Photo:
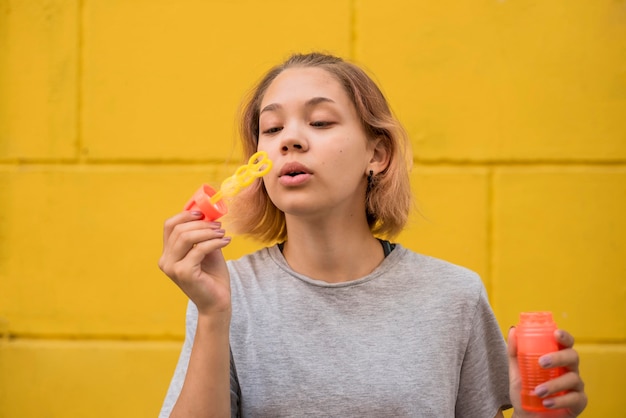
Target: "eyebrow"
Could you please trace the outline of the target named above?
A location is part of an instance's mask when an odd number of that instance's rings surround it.
[[[309,108],[317,105],[321,103],[335,103],[335,101],[329,98],[319,96],[321,97],[314,97],[310,99],[305,102],[305,107]],[[276,111],[282,109],[283,105],[276,103],[271,103],[263,108],[260,112],[260,114],[269,111]]]

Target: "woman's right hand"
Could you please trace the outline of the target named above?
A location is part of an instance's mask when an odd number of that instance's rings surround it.
[[[228,270],[221,249],[230,243],[230,237],[226,237],[220,223],[202,220],[203,216],[200,212],[185,211],[168,219],[164,225],[163,251],[158,264],[160,268],[189,298],[197,306],[199,314],[223,313],[230,310],[230,287]]]

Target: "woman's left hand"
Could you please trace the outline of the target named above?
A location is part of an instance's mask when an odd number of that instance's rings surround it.
[[[508,347],[510,391],[510,396],[514,409],[514,418],[549,417],[567,418],[576,417],[584,410],[587,404],[587,397],[584,391],[584,384],[579,374],[579,357],[577,352],[573,349],[574,339],[572,335],[562,330],[555,331],[555,338],[562,349],[542,356],[539,360],[541,366],[545,368],[561,367],[565,368],[566,373],[556,378],[541,384],[534,391],[543,399],[544,406],[554,411],[550,414],[542,413],[532,413],[521,408],[521,380],[517,358],[517,341],[514,328],[510,328],[508,338]],[[566,391],[564,395],[553,397],[547,397],[562,391]]]

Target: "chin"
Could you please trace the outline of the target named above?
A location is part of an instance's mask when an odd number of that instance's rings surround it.
[[[315,202],[312,202],[310,198],[304,199],[295,199],[281,199],[273,201],[276,207],[283,212],[286,216],[305,217],[309,217],[318,215],[321,213],[325,212],[325,209]]]

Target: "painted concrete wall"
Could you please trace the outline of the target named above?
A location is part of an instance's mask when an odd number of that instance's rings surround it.
[[[365,66],[380,83],[412,137],[415,162],[413,184],[421,211],[398,241],[414,249],[470,267],[482,275],[503,331],[516,321],[519,310],[551,309],[562,327],[575,333],[590,401],[587,417],[625,416],[623,377],[626,371],[626,2],[622,0],[487,0],[483,1],[325,0],[307,3],[283,0],[254,1],[146,0],[0,0],[0,417],[149,417],[157,414],[175,364],[183,336],[185,297],[157,269],[163,220],[178,211],[200,182],[218,183],[230,173],[238,154],[233,120],[241,97],[266,68],[295,51],[324,50],[350,58]],[[256,248],[257,244],[237,237],[225,253],[232,258]]]

